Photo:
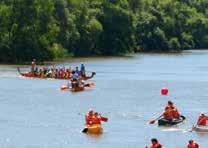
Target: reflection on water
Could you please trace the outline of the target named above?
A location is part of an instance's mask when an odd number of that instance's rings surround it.
[[[150,139],[154,137],[158,138],[165,147],[172,148],[184,148],[189,139],[194,139],[204,148],[208,145],[207,138],[208,134],[201,134],[189,131],[197,118],[198,114],[202,111],[207,111],[208,101],[208,65],[208,51],[190,51],[180,54],[139,54],[133,57],[101,58],[85,58],[66,61],[59,63],[47,64],[58,66],[69,66],[73,67],[84,62],[88,71],[96,71],[97,73],[94,80],[96,87],[90,90],[78,93],[64,92],[60,91],[60,86],[68,82],[64,80],[52,80],[30,79],[19,77],[17,73],[16,66],[4,65],[0,66],[0,110],[0,126],[1,130],[0,135],[0,147],[7,147],[23,148],[34,147],[41,148],[45,147],[56,148],[62,147],[81,148],[127,148],[144,147],[150,144]],[[172,100],[187,119],[186,122],[175,127],[167,128],[158,127],[157,124],[151,125],[146,123],[159,116],[168,100]],[[103,124],[104,133],[99,136],[92,136],[81,133],[84,123],[84,116],[90,107],[109,118],[108,122]],[[161,96],[160,89],[165,86],[169,88],[169,94],[167,97]],[[25,65],[20,67],[22,71],[26,71],[31,68]]]

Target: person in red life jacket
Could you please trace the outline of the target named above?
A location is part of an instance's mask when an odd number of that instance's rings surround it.
[[[202,126],[206,126],[206,124],[208,120],[208,116],[205,116],[205,114],[201,114],[198,119],[197,124],[198,125]]]
[[[93,118],[94,114],[93,110],[90,109],[88,113],[85,117],[86,123],[88,125],[92,125],[93,123]]]
[[[151,144],[150,148],[162,148],[162,145],[160,144],[156,138],[152,138],[154,139],[151,139],[152,144]]]
[[[168,120],[172,120],[173,118],[172,109],[170,108],[165,108],[165,112],[163,114],[164,119]]]
[[[187,148],[199,148],[199,145],[195,142],[193,140],[189,140],[189,142],[187,146]]]
[[[172,101],[168,101],[168,103],[165,108],[166,110],[167,108],[171,109],[172,114],[173,118],[174,119],[178,119],[180,116],[180,114],[178,110],[174,105]]]

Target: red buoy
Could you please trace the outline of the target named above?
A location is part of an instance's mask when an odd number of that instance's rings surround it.
[[[164,95],[168,95],[168,88],[164,87],[161,89],[161,94]]]

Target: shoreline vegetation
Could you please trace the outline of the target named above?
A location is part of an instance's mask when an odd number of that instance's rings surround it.
[[[188,49],[197,49],[208,48],[208,13],[207,9],[208,5],[208,0],[144,0],[0,0],[0,63],[25,63],[30,62],[34,57],[38,61],[50,61],[70,57],[121,56],[139,52],[146,53],[179,53]]]

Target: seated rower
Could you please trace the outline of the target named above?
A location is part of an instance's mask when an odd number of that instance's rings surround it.
[[[76,72],[78,76],[81,76],[81,72],[80,72],[78,67],[75,68],[75,74]]]
[[[79,78],[78,74],[74,71],[72,71],[72,76],[71,80],[72,88],[79,87],[79,83],[78,80],[79,82],[78,78]]]
[[[195,142],[193,140],[189,140],[189,145],[188,143],[187,148],[199,148],[199,145]]]
[[[152,144],[151,144],[150,148],[162,148],[162,145],[160,144],[156,138],[152,138],[154,139],[151,139]]]
[[[168,101],[168,103],[166,107],[165,106],[165,110],[167,108],[171,109],[171,114],[172,112],[173,119],[178,119],[180,116],[180,114],[178,110],[174,105],[172,101]]]
[[[88,113],[85,117],[86,123],[87,125],[100,124],[101,124],[102,121],[107,122],[108,120],[108,118],[104,117],[103,118],[100,114],[99,115],[96,111],[95,114],[91,108]]]
[[[201,114],[198,119],[197,124],[198,125],[202,126],[206,126],[207,125],[208,117],[208,116],[204,115],[206,114]]]

